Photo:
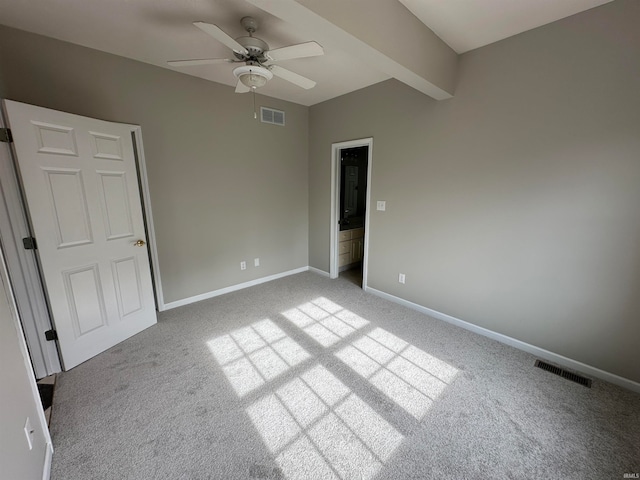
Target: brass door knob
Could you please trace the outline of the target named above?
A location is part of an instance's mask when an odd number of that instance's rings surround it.
[[[146,244],[144,240],[140,239],[139,238],[133,245],[138,247],[142,247]]]

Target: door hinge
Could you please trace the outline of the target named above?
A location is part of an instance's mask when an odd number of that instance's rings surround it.
[[[13,142],[11,131],[9,128],[0,128],[0,142],[11,143]]]
[[[36,239],[33,237],[26,237],[22,239],[23,243],[24,249],[30,250],[34,250],[37,249]]]
[[[52,329],[45,332],[45,337],[47,341],[51,341],[58,340],[58,336],[56,330],[55,330]]]

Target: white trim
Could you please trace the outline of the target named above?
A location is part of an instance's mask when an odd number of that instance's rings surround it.
[[[22,245],[22,238],[30,236],[30,231],[26,211],[24,207],[19,183],[12,156],[15,154],[8,143],[6,148],[0,148],[0,223],[1,239],[14,297],[20,313],[20,319],[30,354],[32,367],[38,379],[62,371],[56,343],[47,341],[44,336],[44,332],[52,328],[49,312],[36,258],[34,251],[26,251]],[[0,114],[0,128],[6,124]]]
[[[337,168],[337,163],[338,150],[335,144],[332,144],[331,151],[331,183],[330,188],[331,192],[330,205],[330,244],[329,275],[331,279],[337,278],[339,273],[336,267],[338,262],[337,228],[337,224],[339,217],[339,199],[340,191],[339,187],[340,177],[340,169]]]
[[[46,444],[45,462],[44,464],[43,471],[42,480],[49,480],[50,476],[52,460],[53,451],[53,447],[51,443]]]
[[[365,292],[368,287],[368,266],[369,250],[370,228],[370,214],[372,206],[371,198],[372,176],[372,162],[373,138],[366,139],[368,146],[367,186],[365,219],[364,248],[362,271],[362,287]]]
[[[566,367],[589,375],[636,392],[640,394],[640,383],[634,381],[586,364],[510,337],[487,329],[401,298],[372,288],[368,286],[365,291],[374,295],[423,313],[433,318],[438,319],[518,349]]]
[[[164,310],[168,310],[193,303],[208,299],[264,283],[288,276],[304,272],[309,271],[310,267],[306,266],[295,269],[264,277],[212,291],[183,299],[164,304]]]
[[[338,227],[340,197],[340,183],[339,154],[340,150],[349,148],[365,146],[368,147],[367,186],[366,199],[364,243],[364,255],[362,267],[363,273],[362,288],[367,289],[368,271],[368,258],[370,230],[371,192],[373,136],[361,139],[342,142],[332,143],[331,170],[331,190],[330,263],[329,277],[333,279],[337,278],[339,274],[339,269],[338,265],[339,257],[336,252],[338,251],[339,228]]]
[[[327,272],[317,268],[309,266],[308,269],[308,270],[312,272],[328,278],[330,278],[330,274]]]
[[[132,131],[136,140],[135,144],[137,151],[138,170],[141,189],[141,199],[144,210],[147,229],[149,251],[152,268],[152,275],[155,288],[156,298],[158,310],[162,311],[166,309],[164,302],[156,238],[152,212],[151,202],[146,165],[142,136],[141,127],[136,125],[130,125]]]

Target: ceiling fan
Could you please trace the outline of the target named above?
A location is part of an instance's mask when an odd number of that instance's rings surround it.
[[[198,65],[209,65],[227,63],[244,63],[233,70],[233,74],[237,78],[236,93],[245,93],[263,86],[275,76],[294,84],[305,89],[313,88],[317,82],[275,64],[278,61],[323,55],[325,50],[316,42],[312,41],[270,50],[268,44],[260,38],[252,36],[259,29],[256,20],[251,17],[243,17],[240,22],[244,29],[248,32],[248,36],[244,36],[234,39],[217,26],[203,22],[194,22],[193,24],[200,29],[231,49],[234,57],[225,59],[221,58],[181,60],[168,61],[169,66],[184,67]]]

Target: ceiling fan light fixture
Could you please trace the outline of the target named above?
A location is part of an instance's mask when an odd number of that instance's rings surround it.
[[[234,76],[240,80],[244,85],[251,89],[263,87],[273,76],[272,72],[267,68],[257,65],[245,65],[235,68],[233,71]]]

